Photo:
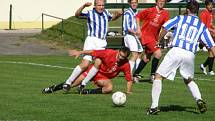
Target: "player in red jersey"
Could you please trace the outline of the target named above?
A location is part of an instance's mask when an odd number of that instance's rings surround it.
[[[128,48],[126,47],[124,47],[119,50],[120,51],[110,49],[102,50],[96,50],[90,51],[92,50],[78,51],[74,50],[70,51],[70,55],[73,56],[80,56],[80,54],[88,54],[100,59],[101,61],[100,67],[98,72],[93,78],[94,84],[99,88],[93,89],[85,89],[81,90],[80,94],[93,94],[110,93],[112,90],[112,82],[113,81],[109,80],[115,77],[121,72],[123,72],[127,81],[127,93],[131,93],[132,84],[133,82],[132,81],[130,67],[129,62],[127,58],[129,56],[130,52]],[[90,70],[93,66],[92,64],[89,68],[72,83],[71,87],[75,87],[81,84],[82,81],[86,76]],[[43,93],[51,93],[58,90],[61,90],[64,83],[61,83],[61,84],[48,87],[43,90]]]
[[[213,20],[214,16],[212,11],[213,7],[213,1],[211,0],[206,0],[205,3],[206,9],[205,9],[201,12],[200,17],[201,21],[205,24],[213,38],[214,40],[215,34],[215,26],[213,26]],[[214,71],[213,73],[213,68],[214,58],[212,53],[209,49],[208,52],[208,57],[204,63],[202,64],[200,64],[200,68],[206,76],[207,75],[215,75]],[[199,46],[203,46],[202,47],[204,46],[201,42]],[[208,73],[206,67],[208,66]]]
[[[156,0],[156,6],[143,10],[138,13],[136,17],[137,23],[137,31],[139,35],[140,37],[141,35],[141,42],[144,47],[145,45],[145,54],[143,60],[142,59],[137,69],[134,73],[134,76],[138,75],[145,66],[150,60],[151,56],[154,55],[154,58],[152,59],[151,76],[153,77],[157,68],[159,61],[159,60],[161,56],[161,52],[160,48],[156,46],[158,37],[161,27],[169,18],[169,13],[167,10],[163,9],[164,6],[166,1],[164,0]],[[144,21],[143,22],[142,28],[140,28],[140,21]]]

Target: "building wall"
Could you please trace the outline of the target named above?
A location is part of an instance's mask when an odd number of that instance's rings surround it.
[[[10,3],[12,6],[12,28],[16,29],[17,28],[41,28],[41,23],[42,13],[44,13],[63,18],[67,18],[71,16],[74,16],[75,11],[82,5],[86,2],[93,2],[93,0],[0,0],[1,1],[0,8],[0,29],[6,29],[8,28],[9,20],[9,13]],[[46,17],[45,20],[47,22],[47,26],[45,27],[48,27],[58,22],[60,20],[53,19],[49,17]]]

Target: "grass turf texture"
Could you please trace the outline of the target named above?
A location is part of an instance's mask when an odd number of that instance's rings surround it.
[[[64,120],[81,121],[211,121],[215,120],[214,116],[215,110],[215,104],[214,89],[215,81],[214,77],[202,75],[198,65],[205,60],[207,53],[202,52],[197,54],[196,59],[195,77],[203,97],[207,103],[208,111],[204,114],[199,114],[196,104],[190,93],[180,78],[176,78],[174,82],[165,80],[163,83],[163,88],[160,100],[160,106],[161,110],[160,115],[150,116],[145,115],[147,109],[151,103],[151,83],[143,82],[139,84],[134,84],[133,89],[133,94],[127,96],[127,104],[123,107],[114,107],[111,101],[111,94],[99,95],[81,95],[77,94],[76,89],[72,89],[70,93],[66,95],[62,90],[55,93],[45,95],[41,93],[42,89],[48,86],[62,82],[71,74],[71,69],[64,69],[23,64],[4,63],[7,61],[13,61],[31,63],[39,63],[73,68],[80,60],[75,60],[74,58],[66,56],[0,56],[0,90],[1,88],[0,95],[0,120],[52,120],[60,121]],[[114,86],[112,91],[126,91],[126,84],[123,77],[118,77],[113,79]],[[143,78],[146,79],[150,71],[150,64],[149,64],[142,73],[145,77]],[[92,83],[87,87],[92,88]],[[200,80],[202,79],[208,79],[206,80]]]

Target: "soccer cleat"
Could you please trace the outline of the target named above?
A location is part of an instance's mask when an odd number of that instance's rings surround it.
[[[199,99],[198,101],[197,99],[197,105],[199,109],[200,113],[205,113],[207,110],[206,104],[203,100]]]
[[[213,71],[211,71],[207,73],[209,74],[207,75],[214,76],[215,74]]]
[[[207,75],[207,71],[203,64],[202,65],[201,63],[200,68],[205,75]]]
[[[79,94],[85,94],[84,91],[85,86],[84,85],[80,85],[77,89]]]
[[[53,93],[53,88],[57,85],[52,85],[54,86],[48,87],[42,90],[43,95],[44,94],[48,94]]]
[[[65,83],[63,86],[63,90],[66,92],[68,92],[71,88],[71,86],[70,85]]]
[[[158,108],[158,107],[154,108],[149,108],[147,111],[146,115],[157,115],[160,111]]]

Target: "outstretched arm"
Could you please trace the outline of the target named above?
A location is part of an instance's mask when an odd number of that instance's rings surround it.
[[[70,56],[75,56],[75,58],[78,58],[81,54],[85,54],[90,55],[92,54],[93,50],[85,50],[81,51],[75,50],[69,50],[69,52],[68,52]]]
[[[75,13],[75,16],[78,17],[81,15],[82,10],[86,7],[88,7],[92,5],[92,3],[90,2],[88,2],[86,3],[79,8]]]
[[[122,11],[115,11],[112,18],[113,21],[119,18],[123,13]]]

